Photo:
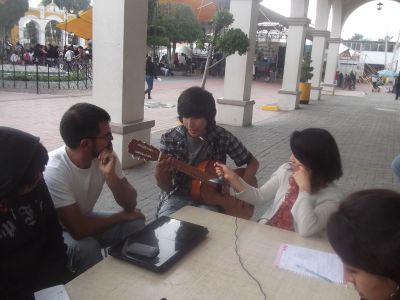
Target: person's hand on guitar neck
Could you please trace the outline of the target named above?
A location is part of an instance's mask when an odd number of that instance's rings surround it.
[[[168,192],[172,190],[172,172],[174,168],[172,163],[173,159],[173,158],[169,156],[165,158],[160,159],[162,160],[157,161],[155,172],[155,176],[157,183],[158,187],[162,190]]]
[[[217,162],[214,164],[216,173],[219,176],[223,176],[223,177],[237,192],[241,192],[245,189],[240,180],[238,175],[229,167],[224,164]]]

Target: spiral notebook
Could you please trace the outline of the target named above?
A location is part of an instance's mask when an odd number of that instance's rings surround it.
[[[332,283],[344,283],[344,278],[343,265],[339,257],[335,254],[316,250],[292,245],[286,244],[282,244],[279,249],[275,262],[275,266],[280,269],[291,271],[301,275],[317,278]]]

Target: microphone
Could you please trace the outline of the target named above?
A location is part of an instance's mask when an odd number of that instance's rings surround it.
[[[199,139],[204,142],[204,143],[208,145],[209,144],[206,139],[202,136],[199,136]]]

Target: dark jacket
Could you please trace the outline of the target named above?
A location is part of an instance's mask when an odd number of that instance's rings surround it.
[[[62,231],[58,218],[45,182],[41,180],[34,190],[21,196],[15,193],[15,189],[31,161],[39,143],[39,139],[21,131],[0,126],[0,244],[0,297],[5,300],[12,299],[33,299],[33,292],[44,288],[66,283],[70,278],[70,274],[66,267],[67,262],[66,247],[63,240]]]
[[[146,75],[149,76],[154,76],[152,77],[157,78],[156,72],[156,68],[153,62],[149,61],[146,61]]]

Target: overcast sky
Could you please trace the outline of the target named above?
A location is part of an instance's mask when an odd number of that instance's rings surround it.
[[[378,1],[371,1],[365,4],[352,13],[344,25],[342,33],[342,39],[350,39],[355,33],[360,33],[366,38],[376,40],[380,38],[384,38],[386,34],[392,37],[392,41],[396,41],[398,37],[400,28],[400,3],[389,0],[380,0],[383,4],[382,10],[378,12],[377,9],[377,5]],[[289,16],[290,12],[290,4],[291,0],[263,0],[261,4],[285,16]],[[308,17],[312,20],[312,24],[314,24],[315,17],[316,3],[317,0],[310,0],[309,11]],[[31,6],[37,6],[40,0],[29,0]]]

